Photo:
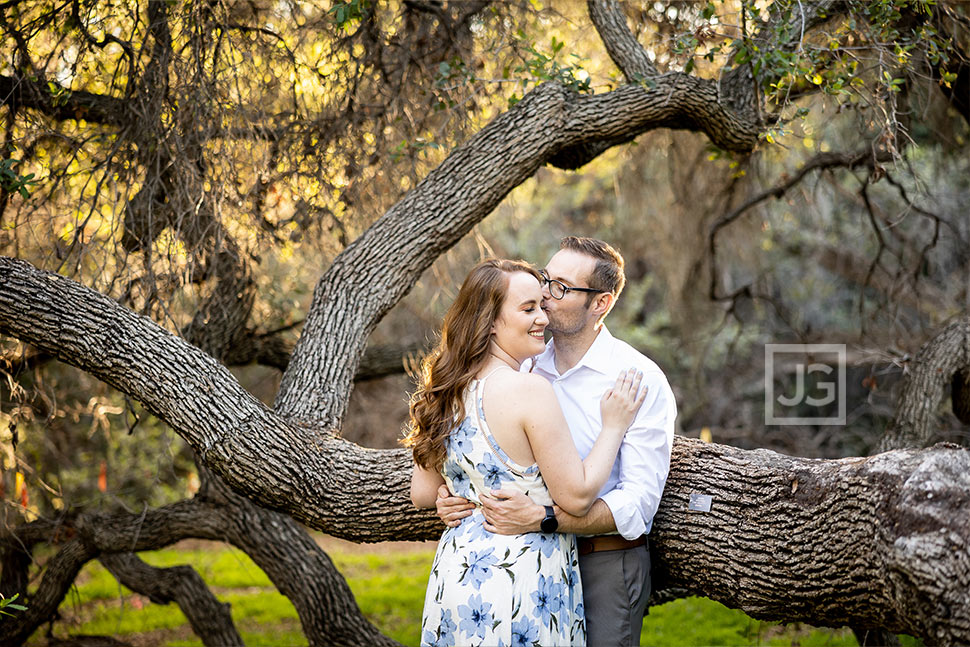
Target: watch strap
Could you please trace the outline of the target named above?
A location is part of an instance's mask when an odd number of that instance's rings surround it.
[[[540,531],[548,533],[555,532],[558,527],[558,521],[555,515],[555,511],[552,506],[546,505],[545,507],[545,516],[540,525]]]

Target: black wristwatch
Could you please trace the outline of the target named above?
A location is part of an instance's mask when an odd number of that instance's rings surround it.
[[[555,515],[554,507],[546,505],[545,508],[545,516],[540,525],[540,530],[545,533],[552,533],[556,531],[558,527],[558,521]]]

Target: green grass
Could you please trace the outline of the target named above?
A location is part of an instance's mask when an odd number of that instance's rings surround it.
[[[247,645],[253,647],[306,646],[295,610],[290,601],[277,592],[263,572],[242,551],[214,544],[210,550],[185,550],[171,549],[141,554],[149,564],[165,567],[188,563],[195,567],[220,599],[231,604],[232,616]],[[793,646],[810,647],[858,645],[850,630],[816,628],[801,624],[781,625],[752,619],[745,614],[704,598],[687,598],[652,608],[644,623],[641,644],[655,646]],[[83,568],[76,587],[60,607],[64,620],[55,627],[55,634],[77,633],[110,635],[142,644],[155,644],[173,647],[202,647],[177,605],[156,605],[118,585],[114,578],[95,561]],[[400,552],[347,553],[332,549],[329,554],[350,585],[363,612],[383,632],[406,645],[417,645],[424,592],[433,556],[432,549]],[[904,636],[904,647],[919,647],[919,641]],[[37,635],[28,644],[43,645],[44,637]]]
[[[835,646],[856,646],[857,642],[849,630],[818,629],[796,624],[785,626],[752,619],[741,611],[728,608],[719,603],[703,598],[692,597],[673,601],[651,609],[645,620],[641,638],[642,645],[709,645],[713,646],[800,645],[804,647],[828,645]]]

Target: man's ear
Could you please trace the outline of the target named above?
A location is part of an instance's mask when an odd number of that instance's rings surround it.
[[[592,305],[593,306],[592,311],[596,316],[597,318],[601,318],[611,310],[616,298],[612,293],[605,292],[597,295],[594,299]]]

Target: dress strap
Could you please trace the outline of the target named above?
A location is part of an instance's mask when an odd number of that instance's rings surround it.
[[[515,370],[508,366],[500,366],[489,373],[476,384],[474,406],[479,429],[491,451],[505,467],[518,477],[525,478],[538,469],[536,465],[524,468],[512,464],[512,460],[497,444],[485,419],[483,402],[485,381],[494,373],[505,368]]]
[[[491,371],[484,377],[479,380],[480,385],[483,385],[485,381],[495,373],[500,370],[507,369],[511,370],[515,370],[510,366],[499,366]]]

